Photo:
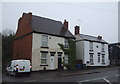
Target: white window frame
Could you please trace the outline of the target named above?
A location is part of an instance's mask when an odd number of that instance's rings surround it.
[[[101,43],[102,51],[105,51],[105,46],[106,45],[102,44]]]
[[[98,53],[98,61],[100,64],[100,53]]]
[[[105,54],[102,54],[102,64],[105,64]]]
[[[47,65],[47,53],[42,52],[41,55],[41,65]],[[46,60],[46,63],[42,63],[42,60]]]
[[[90,65],[94,65],[94,60],[93,57],[94,59],[93,55],[95,55],[93,53],[89,53],[90,57]]]
[[[93,50],[93,42],[89,42],[89,46],[90,50]]]
[[[66,64],[70,63],[67,61],[69,60],[68,55],[69,54],[64,54],[64,63]]]
[[[65,43],[64,48],[69,48],[69,46],[68,39],[65,39]]]
[[[48,47],[48,36],[46,35],[42,35],[42,47]]]

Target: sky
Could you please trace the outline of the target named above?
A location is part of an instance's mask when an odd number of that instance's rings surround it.
[[[95,36],[101,35],[105,41],[106,41],[109,43],[114,43],[118,42],[118,3],[116,2],[2,2],[2,7],[0,2],[0,7],[1,7],[0,11],[2,11],[2,20],[0,19],[2,23],[2,28],[3,30],[8,29],[10,29],[16,32],[18,23],[18,19],[21,17],[23,12],[29,13],[27,12],[32,12],[33,15],[35,15],[51,19],[60,21],[63,23],[65,18],[69,23],[69,29],[74,35],[74,27],[77,25],[81,26],[80,27],[80,33],[83,34]],[[2,31],[1,28],[0,31]]]

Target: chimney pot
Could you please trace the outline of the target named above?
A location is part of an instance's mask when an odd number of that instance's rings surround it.
[[[30,22],[32,19],[32,12],[29,12],[28,15]]]
[[[67,31],[68,29],[68,20],[67,22],[65,18],[64,22],[64,26],[66,29]]]
[[[102,36],[98,35],[97,39],[98,38],[100,41],[102,38]]]
[[[75,28],[75,35],[81,34],[79,32],[79,26],[76,25]]]

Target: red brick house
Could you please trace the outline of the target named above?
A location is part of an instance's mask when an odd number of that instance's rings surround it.
[[[31,60],[32,65],[32,69],[33,71],[47,69],[57,69],[61,68],[62,64],[62,63],[66,58],[67,60],[68,55],[67,55],[61,50],[59,45],[57,44],[60,43],[61,43],[65,45],[65,46],[68,46],[68,39],[75,39],[75,38],[72,33],[68,30],[68,22],[65,20],[63,24],[59,21],[57,21],[42,17],[34,15],[31,14],[33,13],[23,13],[22,18],[21,16],[18,22],[18,27],[15,38],[14,42],[13,53],[13,59],[27,59]],[[67,48],[69,47],[65,47]]]

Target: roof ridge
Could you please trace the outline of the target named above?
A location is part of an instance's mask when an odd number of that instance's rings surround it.
[[[97,36],[94,36],[85,34],[81,34],[79,35],[83,35],[91,37],[97,38]]]
[[[46,19],[51,21],[58,22],[62,24],[62,22],[60,21],[55,20],[48,18],[35,15],[31,15],[39,18],[41,18]]]

